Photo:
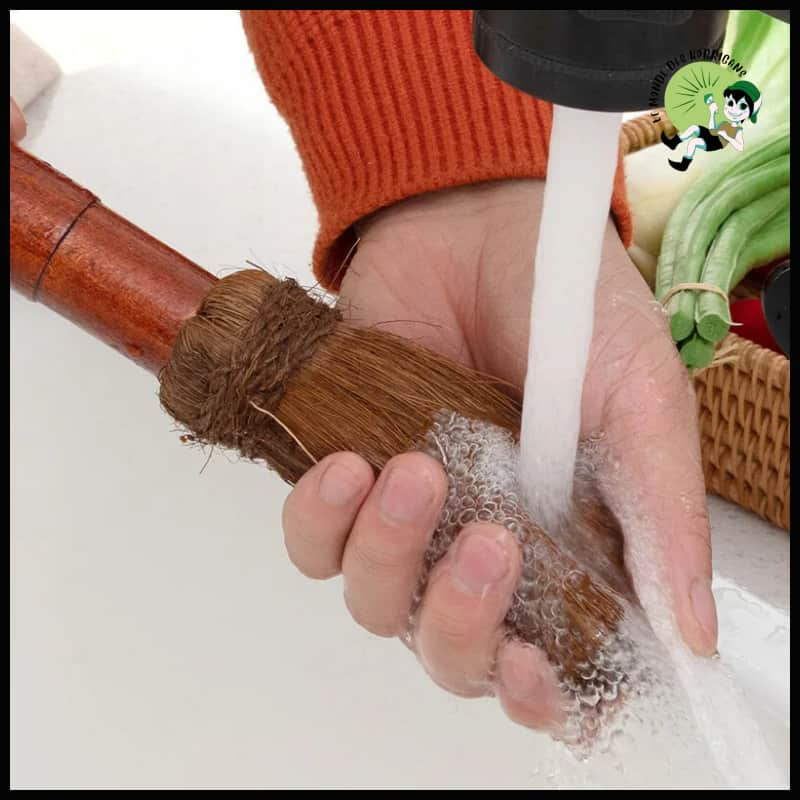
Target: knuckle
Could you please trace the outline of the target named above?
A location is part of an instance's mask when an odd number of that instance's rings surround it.
[[[344,597],[345,605],[354,621],[372,635],[384,638],[393,638],[402,632],[403,621],[400,614],[381,613],[381,610],[371,603],[363,603],[358,598],[354,598],[351,592],[345,586]]]
[[[302,524],[295,524],[299,521],[292,519],[284,519],[284,543],[290,558],[301,557],[307,553],[318,551],[326,545],[326,538],[314,531],[307,520]]]
[[[391,458],[384,467],[384,471],[393,466],[400,466],[409,471],[427,475],[434,483],[435,488],[443,492],[447,484],[446,474],[441,464],[432,457],[423,452],[411,452],[400,454]]]
[[[325,534],[315,529],[313,521],[307,520],[301,525],[284,526],[284,538],[287,549],[290,553],[312,553],[327,550],[331,542],[336,538],[332,533]]]
[[[354,543],[346,555],[348,572],[356,572],[376,581],[381,581],[395,577],[398,572],[415,563],[419,554],[410,536],[374,535]]]
[[[340,568],[335,559],[326,552],[317,551],[298,541],[298,537],[292,537],[286,536],[284,541],[286,550],[290,561],[301,574],[308,578],[316,580],[326,580],[339,574]]]
[[[299,542],[308,537],[307,531],[313,529],[318,521],[319,515],[314,513],[308,506],[307,497],[304,491],[305,487],[298,484],[289,494],[283,504],[281,519],[286,541]]]
[[[425,638],[429,644],[429,648],[438,653],[446,653],[450,655],[449,660],[458,660],[470,652],[475,645],[476,634],[473,622],[468,616],[458,609],[444,606],[434,607],[428,608],[424,618]]]
[[[710,561],[712,547],[710,519],[704,485],[700,484],[695,490],[682,493],[680,499],[685,523],[680,532],[685,538],[703,551]]]
[[[449,692],[462,697],[475,697],[485,695],[491,691],[489,676],[491,661],[488,648],[484,648],[482,642],[478,641],[463,627],[457,623],[455,627],[447,623],[434,628],[429,622],[427,631],[419,633],[417,654],[422,666],[435,683]]]
[[[341,543],[347,533],[342,531],[322,531],[317,528],[319,521],[315,518],[305,518],[294,514],[287,499],[284,509],[283,520],[284,546],[291,563],[306,577],[317,580],[325,580],[335,576],[341,571]]]

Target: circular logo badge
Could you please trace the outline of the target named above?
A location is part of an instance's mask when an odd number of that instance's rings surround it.
[[[723,92],[734,79],[729,70],[717,64],[702,61],[689,64],[679,69],[672,77],[666,87],[664,102],[666,114],[671,123],[681,132],[693,124],[706,125],[709,115],[709,106],[716,104],[718,111],[724,108],[725,103]]]
[[[691,61],[676,69],[668,81],[664,93],[664,110],[669,121],[676,130],[670,135],[663,131],[661,141],[675,154],[668,159],[670,167],[682,172],[689,168],[698,154],[719,151],[729,148],[741,153],[745,150],[746,127],[757,123],[762,104],[762,98],[758,87],[751,81],[744,79],[746,72],[738,63],[733,62],[738,69],[733,69],[731,63],[723,63],[719,61]],[[657,112],[652,116],[654,122],[660,121]]]

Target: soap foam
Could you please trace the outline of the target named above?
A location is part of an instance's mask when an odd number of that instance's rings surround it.
[[[426,554],[424,570],[414,605],[415,611],[431,569],[447,551],[465,524],[476,521],[494,522],[508,528],[521,546],[522,574],[505,621],[513,635],[552,654],[563,654],[552,663],[566,700],[568,722],[561,736],[579,758],[587,756],[607,729],[614,730],[610,720],[625,718],[628,700],[663,685],[665,679],[657,673],[658,660],[649,654],[659,647],[640,611],[603,582],[593,565],[577,562],[567,546],[556,546],[539,532],[526,512],[520,494],[517,473],[519,451],[509,431],[449,413],[436,420],[421,449],[444,464],[449,479],[448,494],[439,523]],[[596,647],[594,626],[589,633],[569,621],[563,592],[575,590],[588,597],[588,579],[623,609],[624,619],[617,629],[611,624],[603,633],[603,645]],[[577,651],[589,654],[574,672],[563,668]]]
[[[650,528],[631,510],[636,505],[613,485],[614,468],[600,439],[581,444],[577,458],[576,487],[592,480],[610,501],[627,510],[623,516],[615,509],[629,540],[625,558],[645,614],[616,591],[612,593],[626,613],[621,623],[583,667],[579,681],[570,679],[558,663],[553,665],[567,704],[568,721],[557,745],[539,734],[534,758],[538,766],[531,780],[553,786],[673,787],[777,786],[787,785],[723,663],[694,657],[681,642],[671,611],[665,577],[655,566],[665,562]],[[518,475],[519,451],[509,431],[445,412],[438,417],[419,449],[440,461],[448,473],[448,496],[425,559],[425,565],[409,622],[409,637],[413,637],[414,618],[431,568],[443,557],[465,524],[478,520],[504,525],[520,543],[524,571],[505,621],[512,632],[526,631],[525,640],[552,653],[567,652],[580,640],[565,618],[561,592],[568,583],[590,574],[593,582],[609,590],[610,569],[603,567],[596,551],[585,547],[569,526],[547,530],[560,546],[555,550],[531,533],[533,528],[521,497]]]

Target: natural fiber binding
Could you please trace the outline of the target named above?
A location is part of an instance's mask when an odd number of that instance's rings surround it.
[[[723,290],[717,286],[710,284],[699,282],[689,282],[687,283],[680,283],[673,286],[665,293],[660,302],[665,308],[671,299],[677,294],[683,291],[707,291],[715,294],[723,298],[728,305],[729,303],[729,295]],[[726,321],[728,326],[739,326],[743,323],[734,322],[729,315]]]
[[[674,285],[664,294],[660,301],[661,305],[666,309],[669,302],[674,296],[683,291],[708,291],[721,297],[725,300],[727,309],[729,306],[729,295],[719,287],[714,285],[700,282],[688,282]],[[740,326],[743,324],[732,320],[729,313],[726,322],[729,327]],[[718,349],[710,366],[719,363],[718,358],[720,358]]]
[[[673,286],[666,292],[661,300],[662,305],[666,306],[671,298],[680,292],[685,291],[709,291],[722,297],[727,302],[729,299],[728,294],[723,290],[716,286],[705,283],[695,282],[697,283],[680,283]],[[728,323],[731,324],[739,324],[737,323]]]
[[[790,395],[790,366],[787,358],[730,333],[718,350],[718,357],[708,368],[694,372],[692,377],[696,392],[704,474],[708,490],[753,512],[775,525],[788,531],[790,524]],[[624,151],[628,154],[658,143],[662,132],[670,133],[672,128],[662,109],[657,115],[649,113],[623,123],[622,142]],[[753,296],[757,291],[746,281],[730,293],[735,296]]]

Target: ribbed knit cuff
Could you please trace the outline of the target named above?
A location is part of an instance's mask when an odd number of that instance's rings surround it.
[[[289,125],[305,169],[319,216],[320,227],[313,254],[313,269],[323,285],[335,291],[342,280],[342,264],[356,240],[352,225],[370,213],[412,196],[454,186],[499,179],[545,177],[552,116],[551,104],[524,95],[495,78],[474,53],[471,38],[471,11],[242,11],[244,28],[259,71],[272,100]],[[625,199],[622,166],[617,169],[612,207],[622,239],[628,247],[632,223]]]

